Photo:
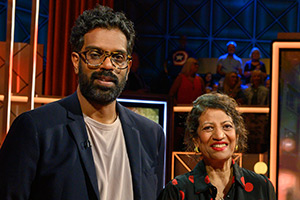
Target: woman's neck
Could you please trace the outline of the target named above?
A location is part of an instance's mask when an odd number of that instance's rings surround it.
[[[209,178],[213,186],[214,185],[217,189],[218,193],[217,194],[217,198],[215,199],[222,199],[228,192],[232,184],[233,173],[232,160],[230,159],[225,162],[221,163],[210,163],[207,165],[206,166],[206,170]]]

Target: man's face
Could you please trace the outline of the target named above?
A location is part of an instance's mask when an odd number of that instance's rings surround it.
[[[235,53],[235,46],[233,44],[229,44],[227,48],[228,52],[228,54],[232,55],[233,54]]]
[[[254,72],[253,74],[252,72],[251,79],[252,77],[252,82],[255,86],[259,86],[261,83],[261,74],[260,73],[262,72]]]
[[[129,62],[127,70],[126,68],[121,70],[114,67],[109,57],[107,57],[98,69],[91,69],[87,63],[79,57],[78,53],[73,52],[72,57],[73,63],[75,68],[75,72],[79,74],[79,88],[82,95],[88,100],[98,104],[106,105],[114,101],[121,93],[126,83],[128,73],[131,66],[131,62]],[[84,44],[81,51],[84,51],[90,49],[95,49],[114,52],[127,52],[127,40],[124,34],[118,29],[113,29],[109,30],[107,29],[97,28],[89,32],[84,35]]]

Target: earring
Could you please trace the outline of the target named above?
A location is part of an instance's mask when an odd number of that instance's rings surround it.
[[[195,152],[198,153],[199,153],[199,148],[196,146],[194,149]]]
[[[236,151],[238,151],[238,145],[236,145],[235,150]]]

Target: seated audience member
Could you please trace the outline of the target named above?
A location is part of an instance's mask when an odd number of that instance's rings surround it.
[[[240,106],[246,102],[246,98],[242,89],[241,88],[241,83],[242,83],[240,78],[236,72],[229,72],[231,73],[227,73],[224,80],[223,86],[220,90],[220,92],[224,93],[231,97],[235,99]]]
[[[219,91],[219,84],[218,83],[214,83],[212,87],[212,91],[217,92]]]
[[[269,89],[270,91],[270,86],[271,82],[270,84],[270,78],[268,76],[265,81],[265,87]]]
[[[204,77],[205,88],[206,87],[208,87],[212,88],[214,83],[213,76],[211,72],[207,72]]]
[[[194,58],[188,58],[182,69],[180,73],[175,80],[170,90],[169,95],[174,98],[174,103],[177,104],[191,104],[198,96],[202,95],[205,91],[204,82],[203,80],[197,73],[199,66],[199,65],[198,61]]]
[[[222,83],[224,79],[226,74],[230,72],[235,72],[239,74],[240,75],[242,75],[242,61],[235,53],[237,45],[234,41],[229,41],[227,44],[227,53],[219,57],[219,58],[217,62],[217,74],[218,74],[220,78],[220,83],[222,88]]]
[[[245,83],[245,84],[249,84],[250,82],[251,74],[253,70],[260,70],[262,73],[265,79],[267,75],[266,73],[266,69],[265,65],[261,60],[260,62],[261,55],[260,50],[256,47],[252,48],[250,55],[251,60],[247,61],[244,66],[244,77],[246,78]]]
[[[234,161],[233,157],[235,152],[243,152],[247,146],[247,133],[243,118],[237,109],[237,104],[235,100],[223,94],[213,93],[201,95],[193,104],[193,107],[188,116],[186,123],[185,144],[186,142],[188,152],[202,153],[196,161],[198,162],[195,168],[191,171],[181,175],[177,176],[173,180],[169,182],[159,196],[158,200],[216,200],[248,200],[252,199],[269,200],[276,200],[276,195],[273,185],[265,175],[262,175],[241,167]]]
[[[267,89],[264,85],[264,73],[259,70],[253,70],[252,73],[250,81],[251,81],[251,86],[244,90],[247,100],[247,104],[250,105],[268,105],[269,101],[269,89]]]
[[[212,89],[213,88],[208,86],[206,87],[205,88],[205,93],[209,93],[213,91]]]

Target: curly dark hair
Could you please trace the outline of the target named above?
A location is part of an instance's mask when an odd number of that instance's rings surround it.
[[[135,37],[135,32],[133,22],[126,18],[125,14],[121,12],[116,12],[109,7],[98,5],[93,9],[84,11],[77,19],[71,31],[70,40],[72,51],[79,52],[83,46],[84,42],[84,35],[91,30],[98,28],[113,29],[117,28],[123,32],[127,39],[127,52],[130,56],[133,49]]]
[[[245,127],[244,120],[238,110],[236,109],[238,105],[234,99],[225,94],[222,94],[214,92],[212,93],[204,94],[197,98],[193,103],[193,107],[188,116],[186,122],[185,143],[187,146],[187,151],[194,151],[195,145],[194,140],[199,138],[197,131],[199,124],[199,118],[206,110],[210,108],[215,109],[220,109],[226,113],[227,115],[231,117],[235,126],[236,133],[238,138],[237,143],[239,152],[244,152],[247,148],[247,137],[248,133]]]

